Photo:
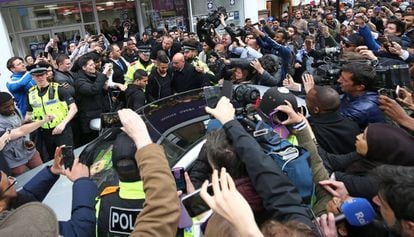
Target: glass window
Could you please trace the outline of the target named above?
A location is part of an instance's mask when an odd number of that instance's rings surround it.
[[[38,53],[44,51],[45,47],[45,46],[50,39],[50,35],[49,32],[40,32],[33,35],[22,36],[21,39],[23,45],[24,55],[32,55],[32,57],[36,57]]]
[[[173,27],[177,27],[184,30],[188,30],[188,26],[189,24],[188,20],[187,5],[187,1],[183,0],[141,0],[141,8],[144,21],[144,25],[146,30],[153,30],[162,31],[166,25],[170,31]]]
[[[80,11],[79,7],[77,3],[67,3],[63,4],[47,4],[35,6],[10,8],[11,19],[19,19],[14,22],[15,30],[20,31],[42,28],[49,27],[59,26],[79,23],[81,22]]]
[[[123,42],[124,28],[128,29],[130,36],[134,36],[138,31],[136,8],[136,4],[135,1],[122,0],[114,1],[96,0],[96,7],[100,23],[100,27],[101,31],[106,37],[106,38],[112,42]]]
[[[90,35],[94,35],[98,34],[97,32],[97,28],[95,23],[93,24],[86,24],[84,25],[85,29],[85,32]]]
[[[13,34],[10,34],[9,36],[10,40],[13,50],[13,54],[15,55],[19,55],[18,49],[19,49],[18,43],[17,36]]]
[[[82,2],[81,4],[81,8],[83,17],[83,21],[86,23],[89,22],[93,22],[95,21],[93,9],[92,3],[86,3]]]

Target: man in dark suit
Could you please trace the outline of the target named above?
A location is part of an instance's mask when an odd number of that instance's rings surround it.
[[[151,59],[155,59],[154,60],[157,58],[157,54],[159,50],[163,50],[171,60],[175,54],[181,51],[181,45],[178,43],[174,42],[172,37],[170,36],[164,36],[162,42],[156,45],[153,49],[151,53]]]
[[[113,43],[109,49],[110,51],[109,57],[109,61],[113,66],[113,77],[112,75],[113,82],[124,84],[125,80],[124,79],[124,75],[127,71],[129,65],[122,59],[121,55],[121,51],[118,45]]]
[[[195,67],[189,63],[185,61],[184,55],[182,53],[178,53],[173,57],[172,64],[172,84],[171,84],[173,91],[178,92],[182,92],[194,89],[203,87],[204,86],[208,86],[211,79],[211,74],[204,73],[202,67]]]

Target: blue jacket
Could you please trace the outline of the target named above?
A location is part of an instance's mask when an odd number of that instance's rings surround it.
[[[359,28],[359,33],[364,39],[365,44],[368,48],[370,50],[377,52],[381,47],[376,41],[373,36],[372,37],[371,31],[367,25],[364,26]]]
[[[79,178],[73,183],[72,190],[72,202],[71,219],[67,221],[59,221],[59,229],[60,235],[66,236],[74,236],[78,237],[85,236],[94,236],[96,223],[95,212],[95,199],[98,194],[98,192],[96,184],[88,178]],[[45,167],[30,180],[19,192],[20,198],[25,200],[25,202],[30,201],[42,201],[59,178],[59,175],[52,174],[49,167]],[[25,204],[20,201],[19,205]]]
[[[17,104],[17,106],[21,112],[23,116],[23,118],[25,117],[27,104],[28,90],[35,85],[36,85],[35,81],[33,80],[29,72],[21,72],[17,73],[13,73],[11,77],[11,81],[8,81],[6,85],[7,85],[8,90],[12,93]]]
[[[363,95],[355,97],[345,94],[341,100],[341,104],[340,111],[343,116],[357,122],[361,130],[365,129],[368,123],[377,123],[381,122],[381,123],[385,122],[383,113],[380,109],[378,105],[378,94],[375,92],[365,92]]]
[[[89,178],[84,177],[78,179],[73,183],[72,190],[72,202],[71,219],[67,221],[59,221],[59,230],[60,234],[66,237],[75,236],[73,237],[95,236],[96,219],[95,214],[95,199],[98,195],[97,185]]]
[[[285,76],[289,71],[289,64],[292,60],[292,52],[290,48],[286,46],[280,44],[275,41],[268,36],[263,36],[265,37],[258,37],[257,40],[258,45],[262,48],[266,49],[270,49],[272,53],[273,54],[282,58],[281,77],[284,78]]]

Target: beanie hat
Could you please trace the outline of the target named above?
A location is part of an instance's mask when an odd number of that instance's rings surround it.
[[[263,95],[259,105],[258,110],[262,118],[263,119],[268,120],[269,115],[274,109],[280,105],[286,105],[286,104],[285,100],[289,101],[293,107],[294,111],[298,111],[298,107],[296,97],[287,89],[283,87],[277,88],[279,87],[272,87],[267,90]]]
[[[59,235],[59,231],[57,218],[55,214],[51,208],[46,205],[39,202],[30,202],[25,204],[10,212],[0,223],[0,236],[17,237],[33,237],[55,237]]]
[[[366,157],[367,160],[378,162],[385,164],[395,165],[399,165],[414,166],[414,160],[413,156],[414,152],[414,137],[412,136],[402,129],[389,124],[377,123],[369,124],[367,128],[367,139],[368,151]]]
[[[135,154],[137,149],[135,144],[131,138],[125,133],[121,132],[117,137],[113,144],[112,155],[112,161],[114,169],[118,172],[120,168],[117,163],[121,160],[126,159],[130,159],[134,161],[135,161]],[[136,169],[136,162],[134,168]]]

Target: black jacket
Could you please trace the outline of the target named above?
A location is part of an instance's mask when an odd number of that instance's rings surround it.
[[[123,84],[125,83],[124,76],[128,69],[128,67],[122,59],[119,59],[118,62],[122,65],[122,69],[121,67],[118,63],[111,59],[109,61],[112,65],[113,63],[113,74],[112,79],[113,77],[113,82],[115,82]]]
[[[297,190],[287,177],[272,159],[263,152],[260,146],[253,137],[251,137],[237,121],[233,120],[223,125],[226,132],[227,136],[232,142],[238,157],[243,161],[251,181],[257,192],[263,200],[263,204],[266,210],[272,213],[272,218],[279,221],[287,221],[294,220],[305,224],[312,228],[318,234],[315,224],[311,220],[312,218],[307,207],[301,205],[302,200]]]
[[[74,85],[75,81],[75,77],[73,73],[74,72],[63,72],[57,69],[55,70],[54,71],[54,81],[58,83],[64,87],[72,97],[75,97],[75,90]]]
[[[174,92],[182,92],[194,89],[200,88],[204,86],[208,86],[209,84],[211,74],[205,73],[205,74],[197,72],[194,67],[194,66],[186,62],[182,70],[178,71],[174,70],[171,67],[172,81],[172,88]]]
[[[348,119],[344,118],[337,112],[328,113],[315,115],[310,117],[309,121],[314,132],[317,141],[320,146],[325,150],[330,153],[337,154],[344,154],[349,153],[355,151],[355,144],[356,136],[361,132],[357,123]]]
[[[177,53],[181,51],[181,44],[177,43],[178,42],[173,42],[173,44],[170,50],[166,51],[164,50],[169,58],[172,60],[173,56]],[[157,57],[157,53],[159,50],[163,50],[162,45],[162,43],[158,43],[155,45],[156,46],[152,48],[150,58],[152,59],[156,59]]]
[[[78,77],[75,82],[76,99],[76,103],[78,107],[78,114],[81,128],[84,133],[87,133],[92,131],[89,127],[89,123],[92,119],[100,117],[101,113],[108,112],[109,108],[108,104],[106,100],[108,100],[107,93],[103,88],[104,85],[107,80],[106,75],[98,72],[92,75],[90,74],[86,74],[83,70],[79,70]]]
[[[129,84],[126,90],[125,91],[126,103],[126,107],[131,109],[135,111],[136,110],[146,104],[146,98],[143,89],[138,86],[134,84]]]
[[[169,71],[165,77],[161,77],[157,71],[156,67],[153,67],[152,71],[151,72],[148,77],[148,84],[146,87],[146,93],[147,99],[151,102],[168,96],[172,95],[172,90],[171,85],[172,81],[172,77],[171,72],[170,74]]]

